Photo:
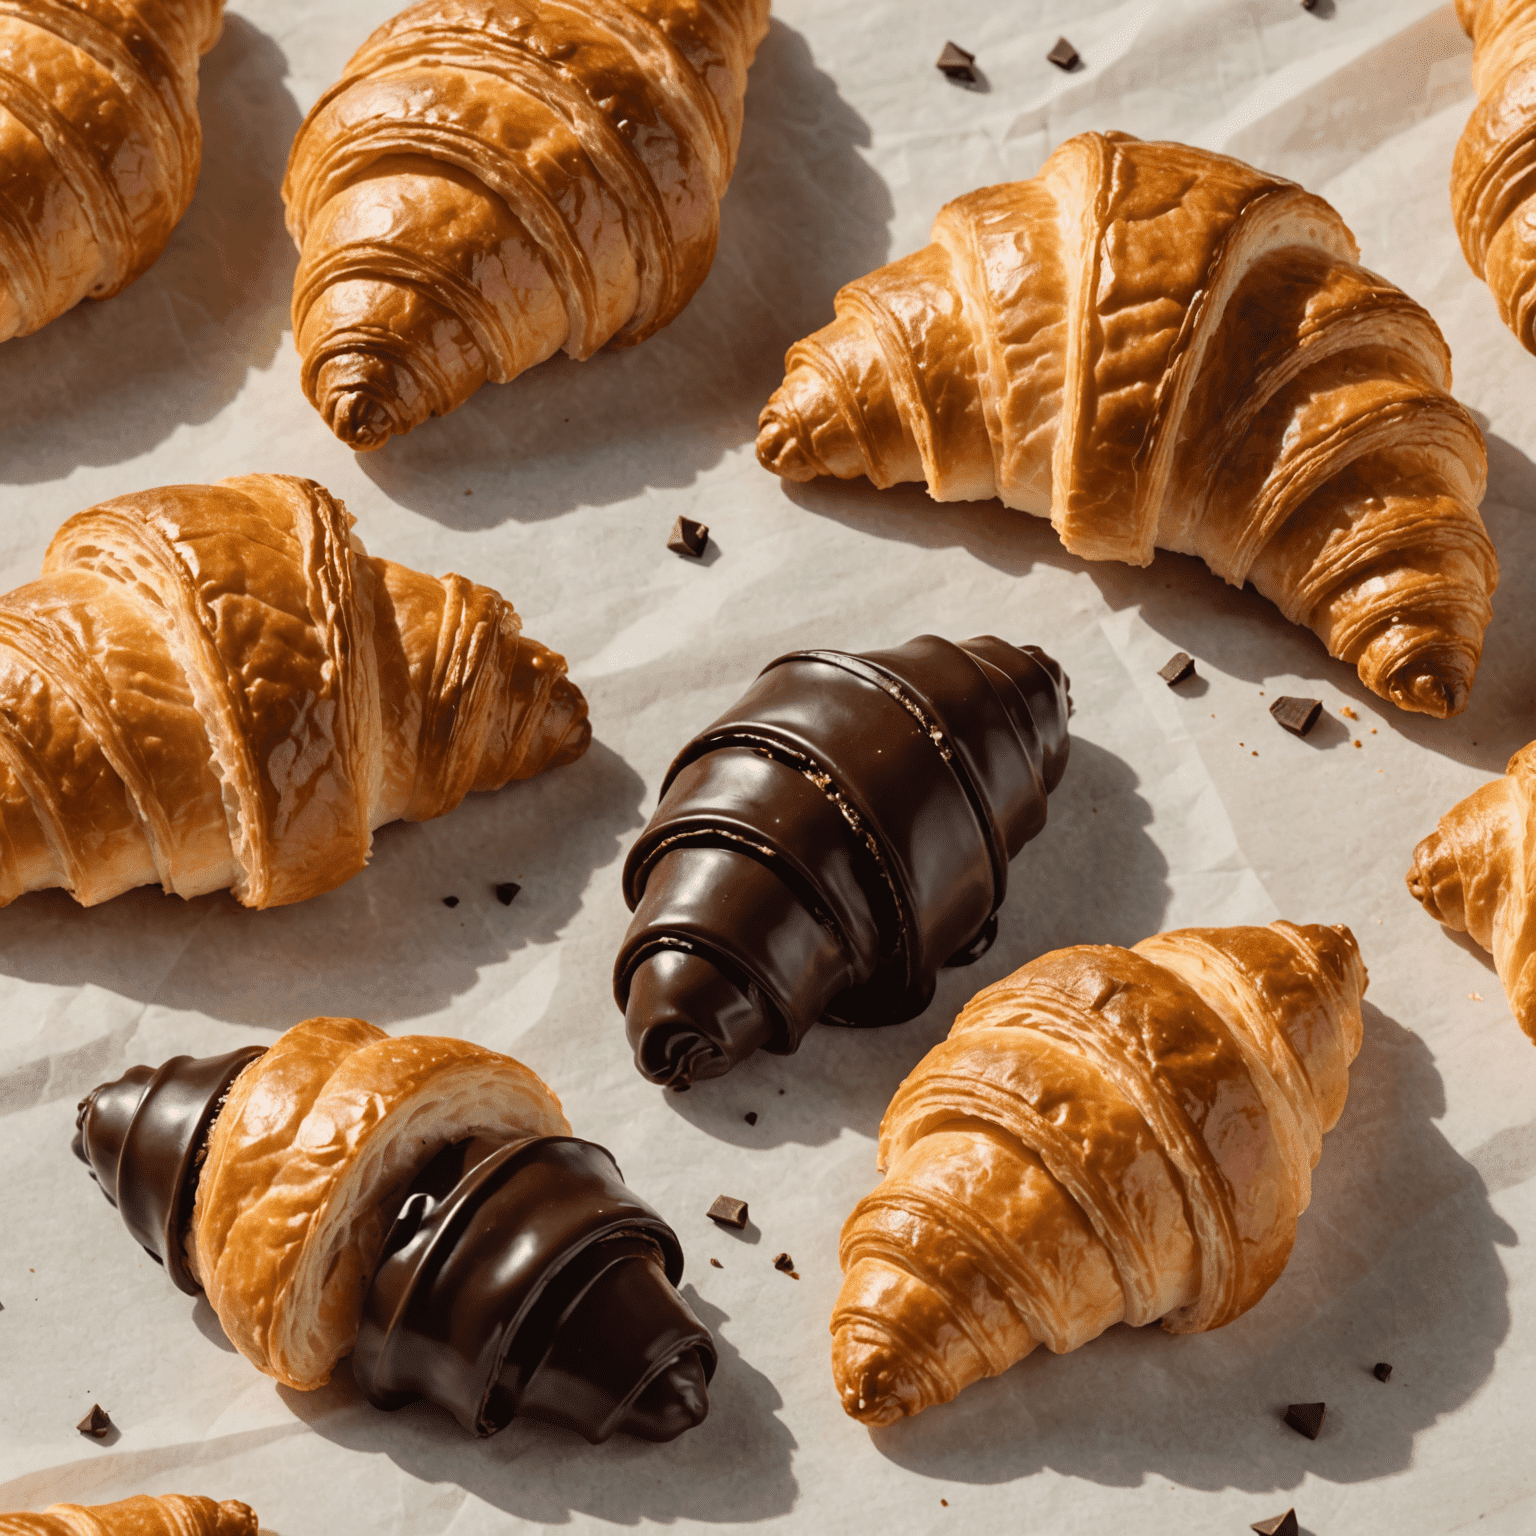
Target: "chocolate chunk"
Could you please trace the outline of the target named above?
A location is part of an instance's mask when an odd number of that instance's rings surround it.
[[[797,1280],[800,1278],[794,1267],[793,1259],[784,1251],[775,1256],[773,1263],[775,1269]]]
[[[1280,1515],[1252,1524],[1250,1528],[1261,1536],[1299,1536],[1299,1525],[1293,1508]]]
[[[1195,661],[1187,652],[1179,651],[1159,670],[1158,674],[1171,688],[1195,675]]]
[[[750,1126],[755,1126],[758,1120],[758,1114],[755,1112],[747,1112],[744,1116],[744,1120]]]
[[[91,1409],[76,1426],[80,1434],[99,1439],[104,1438],[113,1425],[108,1413],[97,1404],[93,1404]]]
[[[494,886],[494,893],[498,901],[505,906],[510,906],[513,901],[520,891],[520,885],[514,882],[502,882]]]
[[[1270,712],[1275,720],[1288,731],[1299,736],[1306,736],[1316,723],[1323,708],[1320,700],[1281,696],[1270,706]]]
[[[679,515],[667,542],[667,548],[675,553],[695,558],[701,557],[708,543],[709,530],[708,526]]]
[[[1055,45],[1046,56],[1047,60],[1065,72],[1070,72],[1076,69],[1080,62],[1080,55],[1065,37],[1059,37]]]
[[[1377,1380],[1384,1383],[1389,1382],[1393,1369],[1392,1364],[1381,1362],[1374,1365],[1373,1374]]]
[[[717,1259],[712,1257],[709,1261],[711,1266],[717,1269],[723,1269],[723,1264]]]
[[[737,1230],[743,1230],[748,1222],[748,1203],[744,1201],[722,1195],[716,1199],[706,1213],[709,1218],[722,1225],[731,1227]]]
[[[445,907],[454,908],[459,904],[459,899],[455,894],[442,898],[442,903]]]
[[[973,66],[975,55],[960,48],[951,41],[947,41],[936,63],[936,68],[949,79],[968,84],[976,83],[978,76]]]
[[[1313,11],[1318,4],[1318,0],[1300,0],[1301,5],[1304,10]]]
[[[1323,1424],[1325,1412],[1325,1404],[1321,1402],[1289,1405],[1284,1415],[1284,1422],[1298,1433],[1312,1440],[1317,1439]]]

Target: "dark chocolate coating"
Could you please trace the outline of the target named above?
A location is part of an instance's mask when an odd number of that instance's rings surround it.
[[[262,1047],[249,1047],[215,1058],[173,1057],[157,1069],[135,1065],[120,1079],[97,1087],[79,1105],[73,1151],[89,1167],[105,1195],[118,1209],[128,1230],[182,1291],[195,1295],[201,1289],[188,1270],[182,1243],[191,1221],[199,1157],[224,1096],[245,1066],[265,1053]]]
[[[704,1420],[716,1357],[713,1339],[675,1290],[684,1262],[676,1235],[657,1213],[629,1192],[611,1155],[594,1144],[565,1137],[543,1137],[505,1144],[483,1137],[444,1148],[414,1182],[397,1215],[365,1299],[363,1320],[353,1358],[354,1377],[377,1406],[395,1407],[421,1396],[445,1408],[475,1434],[492,1434],[517,1415],[574,1428],[595,1444],[618,1432],[667,1441]],[[215,1058],[175,1057],[156,1070],[142,1065],[92,1091],[80,1105],[74,1147],[132,1233],[184,1292],[198,1292],[184,1255],[201,1161],[215,1119],[236,1076],[264,1050],[253,1047]]]
[[[641,1073],[673,1088],[723,1073],[757,1048],[792,1053],[816,1021],[863,1026],[902,1022],[927,1008],[939,968],[974,962],[993,941],[1011,858],[1045,825],[1047,798],[1066,768],[1068,685],[1058,665],[1042,651],[984,636],[958,643],[924,635],[892,650],[859,654],[822,651],[793,653],[770,663],[740,702],[688,744],[669,768],[658,809],[625,861],[624,892],[634,917],[615,963],[614,988]]]
[[[353,1375],[375,1405],[390,1409],[422,1396],[446,1408],[473,1434],[493,1434],[516,1416],[562,1424],[597,1444],[619,1431],[662,1442],[703,1421],[708,1407],[706,1386],[717,1364],[712,1338],[676,1292],[684,1261],[675,1234],[657,1214],[628,1191],[610,1154],[592,1143],[563,1137],[545,1137],[499,1146],[481,1139],[446,1148],[415,1182],[391,1230],[366,1302],[353,1361]]]

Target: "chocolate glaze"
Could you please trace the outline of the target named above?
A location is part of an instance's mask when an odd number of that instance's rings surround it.
[[[375,1405],[392,1409],[421,1396],[440,1405],[475,1434],[490,1435],[515,1417],[536,1418],[574,1429],[596,1444],[617,1432],[666,1441],[704,1420],[716,1355],[711,1336],[675,1290],[684,1264],[677,1237],[659,1215],[629,1192],[611,1155],[597,1145],[563,1136],[505,1142],[479,1137],[441,1150],[411,1185],[395,1219],[368,1291],[353,1360],[354,1376]],[[80,1105],[74,1147],[133,1234],[183,1291],[198,1292],[184,1255],[201,1163],[217,1115],[239,1071],[264,1052],[255,1047],[214,1058],[175,1057],[156,1070],[142,1065],[92,1091]]]
[[[739,703],[687,745],[668,770],[658,810],[625,861],[624,892],[634,917],[616,961],[614,987],[640,1071],[677,1089],[723,1073],[757,1049],[792,1053],[815,1021],[862,1026],[902,1022],[928,1006],[940,967],[972,963],[995,939],[1010,859],[1045,825],[1047,796],[1060,780],[1068,755],[1068,685],[1058,665],[1042,651],[984,636],[958,643],[922,635],[897,649],[869,653],[797,652],[771,662]]]

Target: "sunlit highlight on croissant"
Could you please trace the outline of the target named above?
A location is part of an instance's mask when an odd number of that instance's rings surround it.
[[[470,789],[491,789],[577,758],[590,738],[584,699],[564,675],[564,659],[520,635],[520,620],[505,599],[458,576],[430,577],[366,554],[341,503],[312,481],[256,474],[209,485],[172,486],[110,500],[70,518],[52,539],[40,578],[0,598],[0,906],[26,891],[61,885],[86,906],[149,882],[186,897],[228,887],[249,907],[279,906],[327,891],[363,869],[374,828],[394,819],[425,820],[451,810]]]
[[[573,359],[642,340],[675,319],[704,279],[716,249],[719,209],[739,148],[748,67],[767,29],[768,0],[520,0],[423,0],[375,31],[311,112],[295,141],[284,186],[290,232],[303,253],[294,287],[293,322],[306,394],[340,438],[363,450],[461,405],[484,381],[505,382],[563,348]]]
[[[1467,412],[1449,396],[1450,355],[1433,319],[1401,291],[1357,265],[1357,244],[1333,208],[1298,186],[1205,150],[1087,133],[1060,145],[1034,180],[981,189],[941,209],[930,245],[843,288],[834,322],[789,350],[786,378],[761,415],[758,457],[786,479],[867,476],[877,487],[922,480],[939,502],[998,497],[1009,507],[1050,518],[1066,548],[1087,559],[1149,564],[1157,547],[1195,555],[1233,586],[1250,582],[1293,622],[1307,626],[1374,691],[1406,709],[1444,716],[1463,709],[1477,667],[1498,567],[1477,509],[1487,479],[1483,440]]]
[[[248,1506],[235,1500],[218,1503],[206,1497],[178,1495],[140,1496],[104,1505],[55,1504],[39,1513],[0,1513],[0,1536],[257,1536],[258,1519]]]
[[[845,1279],[832,1317],[834,1374],[845,1411],[869,1424],[885,1424],[951,1399],[974,1380],[1001,1373],[1041,1343],[1056,1354],[1076,1349],[1119,1321],[1185,1333],[1222,1327],[1253,1306],[1277,1279],[1288,1259],[1324,1134],[1339,1120],[1360,1038],[1365,971],[1349,929],[1275,923],[1267,927],[1175,931],[1134,947],[1084,946],[1049,953],[977,995],[897,1091],[880,1128],[881,1185],[855,1208],[843,1230],[840,1257]]]

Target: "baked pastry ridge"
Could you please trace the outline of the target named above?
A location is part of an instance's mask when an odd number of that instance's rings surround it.
[[[1469,414],[1450,396],[1450,352],[1430,315],[1390,283],[1360,267],[1355,239],[1329,204],[1292,183],[1200,149],[1089,132],[1060,145],[1034,180],[978,189],[940,210],[929,246],[846,286],[835,299],[837,320],[788,351],[785,381],[761,413],[758,457],[785,479],[867,476],[876,487],[921,480],[939,502],[999,497],[1007,506],[1050,519],[1065,547],[1084,558],[1148,565],[1157,547],[1195,555],[1233,586],[1250,582],[1293,622],[1308,627],[1374,691],[1404,708],[1443,717],[1464,708],[1490,615],[1498,561],[1476,508],[1487,483],[1484,442]]]
[[[879,1163],[885,1180],[849,1215],[839,1249],[845,1279],[832,1318],[834,1375],[845,1411],[869,1424],[886,1424],[952,1398],[972,1381],[1002,1372],[1042,1343],[1055,1354],[1073,1350],[1120,1321],[1185,1333],[1220,1327],[1252,1307],[1278,1278],[1290,1252],[1323,1137],[1343,1112],[1350,1063],[1360,1048],[1365,971],[1349,929],[1276,923],[1266,928],[1191,929],[1160,934],[1134,947],[1084,946],[1049,953],[978,994],[897,1091],[881,1125]]]
[[[258,1520],[252,1508],[237,1501],[216,1502],[203,1496],[170,1495],[138,1496],[112,1503],[92,1506],[60,1503],[37,1513],[0,1513],[0,1536],[257,1536]]]

